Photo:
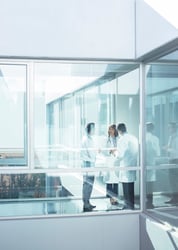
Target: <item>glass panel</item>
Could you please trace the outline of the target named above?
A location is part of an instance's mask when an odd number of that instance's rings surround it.
[[[139,139],[139,118],[140,114],[139,101],[139,72],[138,65],[130,64],[94,64],[42,63],[35,63],[35,157],[39,160],[35,162],[35,167],[48,168],[75,169],[83,167],[106,168],[106,156],[104,152],[108,138],[108,128],[109,124],[115,124],[116,128],[118,123],[125,123],[127,128],[126,139],[128,146],[132,144],[131,138]],[[133,191],[135,185],[138,198],[139,196],[139,178],[136,178],[134,171],[127,171],[123,170],[116,182],[117,186],[119,182],[123,183],[122,188],[131,190],[125,192],[124,196]],[[137,167],[139,163],[139,154],[137,151],[135,163],[125,159],[118,161],[118,166],[127,167]],[[86,124],[94,123],[95,129],[92,143],[88,140],[83,143],[83,138],[91,135],[85,133],[90,131],[89,126],[86,131]],[[116,151],[122,150],[124,141],[119,147],[120,141],[115,147]],[[94,161],[88,163],[87,154],[92,155]],[[86,148],[85,143],[93,147],[86,153]],[[91,182],[90,178],[86,178],[84,185],[84,190],[88,182]],[[100,184],[105,186],[108,184],[104,178]],[[124,154],[126,154],[133,147],[129,146]],[[134,200],[135,192],[129,199]],[[131,179],[132,173],[134,173],[134,177]]]
[[[140,120],[139,93],[139,72],[138,65],[134,64],[79,63],[38,63],[34,62],[34,74],[35,78],[33,96],[34,100],[33,113],[34,123],[31,129],[33,135],[34,147],[34,167],[41,173],[26,173],[0,174],[0,197],[1,201],[0,216],[9,216],[61,214],[78,214],[93,211],[97,212],[130,209],[140,209],[140,178],[139,155],[138,149]],[[112,136],[108,131],[111,124],[115,126],[116,133],[112,140],[113,144],[107,144]],[[126,125],[127,131],[118,130],[118,124]],[[91,124],[96,126],[92,133]],[[27,145],[26,136],[23,142]]]
[[[65,215],[76,215],[89,211],[84,211],[82,198],[83,182],[86,177],[86,172],[81,173],[42,173],[20,174],[0,174],[0,185],[1,189],[0,198],[1,203],[0,210],[0,217],[8,216],[10,217],[17,216],[30,216],[54,214]],[[89,177],[93,176],[94,182],[91,198],[91,204],[96,207],[91,211],[96,212],[103,212],[122,211],[124,208],[124,201],[122,189],[122,185],[118,183],[112,188],[117,195],[111,203],[111,187],[110,189],[110,193],[106,193],[108,189],[102,179],[105,173],[100,171],[95,170],[94,172],[87,173]],[[138,210],[140,206],[139,196],[135,194],[135,209]],[[110,172],[110,174],[115,174],[115,170]],[[136,175],[139,176],[138,170]]]
[[[178,161],[178,136],[177,132],[178,114],[178,65],[174,64],[152,64],[147,66],[146,71],[147,71],[146,90],[146,117],[147,121],[146,148],[147,181],[147,208],[153,208],[153,205],[162,206],[176,205],[178,202],[178,167],[177,169]]]
[[[157,60],[159,61],[162,62],[160,61],[165,62],[171,62],[169,61],[174,62],[178,62],[178,50],[175,50],[174,52],[167,54],[167,55],[160,58]]]
[[[120,121],[127,123],[130,132],[134,134],[138,137],[139,111],[139,73],[138,69],[134,70],[139,65],[131,64],[92,64],[42,63],[35,63],[35,110],[34,118],[35,124],[35,167],[48,168],[53,168],[80,167],[80,149],[81,141],[84,131],[85,125],[89,122],[93,121],[96,125],[96,131],[95,135],[97,138],[98,147],[102,146],[103,138],[107,135],[108,124]],[[119,108],[125,105],[125,109]],[[118,106],[119,112],[115,111]]]
[[[26,65],[2,65],[1,63],[0,68],[0,111],[1,115],[0,130],[0,166],[23,166],[27,164],[27,135],[26,126],[27,122],[26,115]]]

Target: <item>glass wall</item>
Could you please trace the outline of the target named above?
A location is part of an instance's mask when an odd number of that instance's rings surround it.
[[[123,158],[121,148],[123,148],[122,135],[117,136],[116,140],[117,144],[107,146],[110,139],[108,132],[111,124],[117,125],[121,123],[126,125],[128,134],[132,134],[132,142],[136,140],[135,148],[140,147],[139,131],[140,123],[140,110],[139,65],[134,63],[105,63],[97,62],[93,63],[81,62],[47,62],[33,62],[33,66],[28,73],[25,65],[17,65],[6,73],[9,78],[9,88],[14,89],[11,96],[18,104],[9,112],[3,100],[9,119],[13,120],[11,131],[19,138],[15,145],[8,145],[9,149],[14,147],[20,150],[21,156],[11,158],[12,162],[17,168],[17,172],[3,172],[0,176],[0,195],[2,203],[0,210],[0,216],[7,216],[59,214],[78,214],[91,211],[98,212],[128,209],[140,210],[140,181],[139,150],[136,154],[136,161],[125,164]],[[83,159],[83,141],[86,136],[86,126],[90,123],[95,123],[95,129],[92,139],[94,143],[95,158],[95,165],[91,164],[90,168],[85,169],[83,164],[89,161]],[[84,211],[84,194],[89,192],[85,190],[86,185],[91,190],[90,199],[95,208]],[[127,207],[124,197],[129,195],[125,188],[129,188],[133,193],[131,198],[126,197],[134,202],[132,207]],[[9,135],[9,128],[3,131],[9,136],[9,142],[16,143]],[[27,164],[27,147],[30,153],[30,165]],[[25,172],[18,167],[23,163],[27,168]],[[27,85],[27,73],[33,76]],[[7,160],[2,154],[1,160]],[[6,102],[10,105],[9,96]],[[30,126],[26,126],[28,118]],[[10,209],[12,204],[15,209]],[[26,96],[30,96],[28,102]],[[87,147],[89,154],[91,149]],[[1,163],[5,167],[5,161]],[[29,141],[26,134],[30,136]],[[132,146],[128,146],[131,151]],[[9,69],[13,66],[8,65]]]
[[[175,58],[175,52],[157,61],[146,66],[146,104],[145,108],[146,114],[146,154],[145,161],[147,172],[147,184],[146,188],[147,194],[147,208],[162,208],[166,209],[176,207],[178,203],[178,172],[177,168],[178,164],[178,136],[177,132],[178,118],[178,63]],[[170,215],[167,218],[166,211],[163,220],[166,222]],[[158,209],[157,216],[161,219]]]
[[[27,99],[27,72],[26,65],[0,64],[0,111],[1,115],[0,130],[0,166],[6,167],[9,166],[23,166],[27,165],[27,111],[26,107]]]
[[[145,82],[141,83],[144,90],[145,101],[144,106],[140,108],[140,98],[139,65],[135,63],[69,62],[31,61],[0,64],[0,100],[1,104],[0,145],[0,217],[27,216],[57,214],[63,215],[78,214],[91,211],[97,213],[119,211],[138,211],[143,208],[140,205],[140,192],[145,200],[147,211],[155,212],[155,216],[170,223],[168,211],[175,211],[178,204],[178,174],[177,170],[178,160],[178,137],[177,133],[178,115],[178,64],[177,51],[145,66]],[[108,135],[111,131],[110,125],[116,125],[125,123],[127,130],[126,136],[132,135],[132,143],[123,143],[123,136],[121,132],[116,141]],[[126,144],[133,145],[132,150],[139,149],[136,155],[136,161],[128,163],[122,154]],[[86,164],[86,151],[85,142],[87,137],[92,137],[93,144],[87,147],[89,153],[94,152],[94,163]],[[94,207],[89,209],[84,206],[84,195],[87,186],[91,190],[90,200]],[[146,170],[143,175],[143,182],[146,188],[146,195],[140,186],[140,176],[141,167]],[[140,165],[140,148],[144,158],[143,166]],[[127,199],[133,202],[134,206],[127,208]],[[141,125],[140,120],[141,114],[145,119],[145,123]],[[139,129],[144,127],[144,133]],[[95,125],[95,129],[91,126],[91,123]]]
[[[138,66],[134,64],[129,65],[107,64],[86,64],[35,63],[35,91],[34,95],[35,101],[34,115],[35,139],[35,167],[51,168],[70,167],[75,168],[80,166],[80,158],[79,156],[82,137],[84,133],[85,125],[89,122],[96,122],[96,133],[98,147],[103,147],[103,140],[107,137],[108,125],[114,123],[122,122],[126,123],[131,133],[138,137],[139,111],[139,73]]]

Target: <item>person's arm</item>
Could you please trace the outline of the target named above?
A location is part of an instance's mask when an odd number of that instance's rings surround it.
[[[117,147],[117,148],[113,150],[112,149],[112,153],[115,157],[120,159],[123,158],[124,155],[126,150],[127,150],[128,147],[127,142],[125,139],[126,138],[121,138],[118,140]]]

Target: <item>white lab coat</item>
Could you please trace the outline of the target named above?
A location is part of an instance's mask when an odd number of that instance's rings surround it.
[[[112,168],[117,165],[119,164],[118,161],[118,160],[114,155],[110,153],[111,150],[116,149],[117,145],[118,138],[114,137],[111,137],[107,138],[106,146],[106,150],[104,150],[105,160],[105,167],[110,168]],[[118,183],[119,181],[118,177],[116,176],[115,171],[109,171],[109,170],[103,173],[103,177],[104,182],[109,183]]]
[[[82,138],[81,152],[80,154],[82,162],[82,167],[86,168],[90,167],[94,167],[96,162],[96,157],[97,153],[96,144],[94,136],[87,135]],[[86,172],[88,176],[93,176],[93,172]],[[86,162],[90,162],[90,164],[89,165],[85,163]]]
[[[95,163],[96,159],[97,150],[96,146],[96,142],[94,137],[89,135],[87,135],[82,138],[81,152],[80,157],[81,155],[81,160],[84,161],[88,161],[94,163]]]
[[[119,158],[121,167],[132,167],[137,166],[138,150],[138,141],[136,137],[127,133],[123,133],[118,140],[117,146],[116,157]],[[134,182],[136,179],[136,170],[127,170],[119,170],[119,168],[118,167],[118,172],[116,172],[118,175],[120,183],[121,182],[129,183],[130,182]]]
[[[156,158],[160,156],[160,148],[159,141],[158,137],[149,132],[147,132],[146,135],[146,167],[152,167],[154,168],[156,162]],[[152,182],[152,181],[156,181],[156,173],[155,169],[148,169],[146,173],[147,181]]]

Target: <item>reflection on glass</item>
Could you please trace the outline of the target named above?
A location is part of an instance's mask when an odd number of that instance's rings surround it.
[[[176,63],[172,64],[164,63],[165,64],[158,63],[160,64],[151,64],[147,66],[146,70],[147,74],[146,85],[146,121],[154,123],[154,138],[158,138],[160,146],[160,156],[152,151],[152,154],[155,154],[154,164],[149,162],[145,164],[147,164],[147,169],[150,169],[151,166],[154,166],[155,173],[154,184],[151,193],[155,192],[154,193],[153,202],[155,202],[156,206],[163,206],[174,205],[178,204],[178,158],[178,137],[177,133],[178,115],[178,83],[177,85],[178,77],[178,66]],[[151,159],[150,152],[146,151],[146,160],[148,157],[150,161]],[[147,195],[150,195],[150,191],[147,186]],[[150,170],[148,170],[146,175],[150,175]],[[146,146],[147,150],[149,147],[147,144]],[[170,57],[168,55],[165,59]],[[160,204],[156,201],[159,200]]]
[[[27,141],[26,134],[27,136],[26,125],[26,65],[2,65],[1,63],[0,68],[0,111],[1,115],[0,130],[0,165],[5,166],[18,166],[27,164]]]
[[[16,199],[27,198],[41,198],[46,196],[45,193],[45,189],[46,183],[45,178],[45,174],[1,174],[0,177],[0,199]]]
[[[106,191],[106,185],[104,178],[105,173],[102,171],[97,171],[95,168],[95,171],[91,172],[95,179],[93,186],[91,198],[91,204],[95,204],[96,207],[89,211],[83,211],[83,204],[82,194],[83,184],[83,173],[42,173],[20,174],[0,174],[0,191],[1,197],[0,216],[30,216],[43,215],[56,214],[60,215],[81,214],[85,212],[90,212],[119,211],[124,211],[125,207],[122,185],[118,183],[118,195],[114,197],[117,199],[117,203],[110,204],[111,202]],[[139,182],[135,186],[135,210],[138,210],[140,206],[139,191]],[[115,172],[115,170],[111,170],[110,173],[112,176]],[[138,170],[136,174],[139,180],[139,174]]]
[[[153,199],[154,184],[156,180],[156,172],[155,168],[158,157],[160,157],[160,147],[159,138],[155,135],[154,134],[154,124],[151,122],[147,122],[146,125],[146,156],[145,160],[147,168],[146,179],[147,188],[146,189],[147,193],[146,200],[146,207],[149,208],[154,208]]]

